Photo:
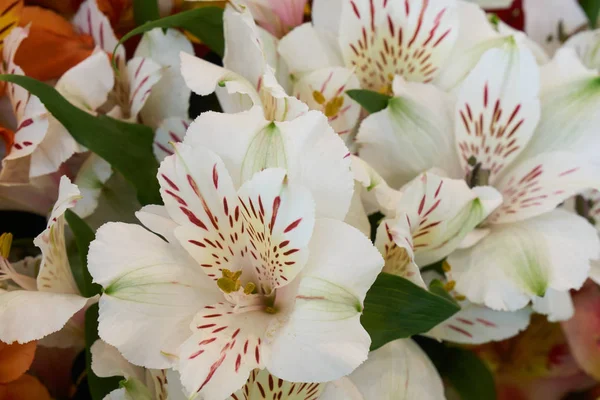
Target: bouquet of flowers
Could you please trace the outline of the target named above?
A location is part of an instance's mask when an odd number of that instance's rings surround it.
[[[598,399],[600,395],[600,171],[600,31],[594,30],[600,9],[599,0],[195,0],[0,0],[0,158],[0,399],[255,400],[391,400]]]

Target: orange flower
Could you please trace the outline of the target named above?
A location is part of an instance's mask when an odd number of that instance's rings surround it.
[[[50,396],[46,388],[34,377],[24,373],[30,368],[36,352],[37,342],[33,341],[23,344],[14,343],[9,345],[0,341],[0,400],[50,400]]]
[[[26,75],[41,80],[58,79],[63,73],[89,56],[94,48],[94,41],[90,36],[78,34],[73,27],[66,19],[55,12],[37,7],[24,7],[20,17],[19,25],[24,26],[31,24],[29,36],[20,46],[15,61],[24,71]]]
[[[35,5],[54,10],[64,16],[69,17],[73,15],[76,12],[83,0],[27,0],[27,5]]]
[[[0,383],[5,384],[16,380],[28,370],[34,358],[37,343],[35,341],[23,344],[14,343],[10,345],[0,341]]]
[[[50,400],[51,398],[47,389],[42,385],[38,379],[30,375],[23,375],[18,380],[14,381],[7,385],[0,385],[0,400]]]

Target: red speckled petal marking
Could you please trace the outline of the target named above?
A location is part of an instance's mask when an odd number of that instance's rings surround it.
[[[241,207],[241,212],[246,223],[250,257],[258,280],[257,285],[265,294],[269,294],[272,290],[285,285],[292,281],[304,266],[308,255],[306,248],[311,237],[314,224],[314,203],[307,189],[287,183],[286,171],[282,169],[267,169],[255,175],[253,179],[241,188],[238,194]]]
[[[325,385],[317,383],[295,383],[282,380],[272,375],[265,369],[261,370],[253,370],[250,375],[248,381],[244,387],[232,395],[226,400],[279,400],[283,399],[290,400],[317,400],[322,392]]]
[[[180,366],[182,382],[190,391],[195,391],[210,398],[216,393],[224,393],[224,397],[241,387],[253,369],[263,367],[265,346],[261,337],[272,317],[268,314],[258,311],[236,314],[232,304],[219,303],[211,306],[206,306],[194,319],[192,328],[195,332],[182,346],[180,354]],[[248,319],[252,319],[252,324],[248,323]]]
[[[246,229],[231,179],[223,163],[217,155],[203,148],[193,148],[178,143],[175,147],[175,155],[167,158],[162,163],[158,176],[161,187],[161,194],[169,214],[180,226],[175,233],[181,244],[186,249],[208,276],[216,280],[221,277],[221,269],[237,270],[248,263],[244,261],[248,254],[247,243],[245,239]]]
[[[379,90],[388,88],[396,74],[410,81],[429,82],[433,79],[452,49],[457,35],[458,21],[454,2],[445,0],[349,0],[344,3],[340,33],[340,44],[347,67],[355,67],[363,88],[374,90]]]
[[[491,223],[503,223],[514,222],[542,214],[551,210],[570,197],[594,185],[593,173],[585,163],[576,155],[570,153],[554,152],[540,155],[525,161],[517,166],[505,177],[501,180],[497,186],[503,197],[503,204],[488,218]]]
[[[489,171],[489,179],[492,183],[500,174],[523,150],[532,136],[540,117],[539,86],[539,73],[535,58],[526,50],[521,50],[515,43],[508,43],[501,48],[493,49],[484,54],[481,60],[464,82],[459,91],[456,108],[455,121],[455,132],[460,161],[467,175],[477,162],[481,169]],[[472,165],[468,164],[471,158]]]

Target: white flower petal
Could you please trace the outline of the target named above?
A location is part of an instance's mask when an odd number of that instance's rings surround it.
[[[451,278],[457,281],[456,290],[465,295],[473,302],[485,305],[493,309],[514,311],[524,307],[534,296],[542,296],[550,289],[561,291],[579,288],[588,276],[590,265],[590,260],[598,257],[600,246],[598,237],[591,232],[595,229],[584,219],[564,210],[558,209],[518,223],[493,226],[491,233],[470,249],[458,250],[449,256],[448,261],[452,267]]]
[[[98,200],[104,186],[112,174],[112,169],[109,163],[104,160],[97,155],[92,153],[81,166],[74,183],[79,187],[82,197],[72,209],[80,218],[85,218],[91,215],[95,210],[98,205]]]
[[[181,53],[181,73],[188,87],[195,93],[201,95],[206,95],[216,92],[222,107],[225,112],[232,113],[240,112],[248,109],[253,105],[260,105],[261,103],[256,87],[257,82],[253,84],[237,73],[228,70],[186,53]],[[224,90],[220,88],[224,86]]]
[[[600,122],[600,117],[596,111],[600,105],[600,86],[598,86],[596,73],[586,70],[577,59],[572,49],[564,49],[559,51],[552,62],[544,67],[542,76],[543,80],[541,99],[542,113],[540,122],[532,139],[522,155],[523,158],[530,158],[541,153],[553,151],[572,151],[592,160],[597,158],[595,148],[600,145],[599,139],[596,133],[596,127]]]
[[[96,51],[90,56],[64,73],[55,85],[56,90],[72,104],[88,112],[93,112],[101,106],[107,101],[109,92],[113,89],[114,83],[114,72],[108,56],[104,51]]]
[[[94,373],[99,377],[123,376],[127,379],[131,378],[144,379],[144,373],[143,368],[135,366],[128,362],[115,347],[112,346],[101,340],[96,340],[90,348],[92,358],[91,367]]]
[[[248,180],[257,172],[263,169],[277,167],[286,169],[290,182],[302,185],[309,189],[316,205],[316,215],[343,219],[349,209],[353,188],[353,181],[347,149],[344,144],[327,123],[327,118],[319,112],[311,111],[292,121],[274,123],[265,120],[262,111],[258,106],[247,112],[231,115],[208,112],[201,115],[191,124],[184,142],[196,146],[203,146],[213,151],[221,157],[236,187]]]
[[[253,369],[263,367],[268,354],[261,338],[272,316],[266,313],[259,311],[234,314],[234,305],[221,303],[206,307],[196,315],[190,327],[195,333],[181,346],[179,354],[179,363],[177,368],[181,374],[181,382],[189,393],[199,393],[202,399],[209,400],[219,400],[223,399],[243,386]]]
[[[323,68],[336,67],[340,67],[344,65],[335,37],[328,32],[306,23],[297,27],[280,40],[278,50],[279,54],[284,58],[288,66],[290,73],[294,75],[300,75]],[[335,0],[324,0],[333,2]]]
[[[259,399],[268,399],[303,400],[320,398],[319,396],[323,390],[324,384],[312,383],[296,383],[282,380],[269,373],[266,369],[252,371],[248,380],[245,386],[226,400],[237,400],[246,399],[250,400]]]
[[[128,80],[129,105],[129,117],[135,121],[140,111],[144,106],[155,84],[161,79],[163,71],[162,66],[149,58],[140,57],[136,57],[127,62],[127,72],[121,72],[121,78],[127,76]]]
[[[357,138],[361,158],[368,162],[392,187],[399,188],[423,172],[433,167],[439,167],[452,176],[460,176],[461,170],[454,148],[452,113],[453,101],[448,95],[434,86],[417,83],[408,83],[399,77],[394,80],[394,97],[390,100],[387,108],[366,118],[361,124]]]
[[[220,271],[223,267],[233,271],[239,270],[240,266],[250,262],[248,252],[243,249],[247,244],[244,239],[244,225],[241,207],[238,202],[235,189],[228,172],[220,158],[215,154],[202,147],[193,147],[183,144],[176,144],[176,154],[165,159],[159,170],[159,182],[161,186],[161,195],[171,218],[180,225],[174,232],[179,242],[195,260],[208,277],[215,280],[221,277]]]
[[[347,377],[349,390],[344,392],[344,385],[339,389],[345,396],[333,391],[329,383],[320,399],[327,400],[398,399],[441,400],[445,399],[443,382],[434,365],[416,343],[409,339],[404,339],[391,342],[369,354],[368,360]],[[359,397],[355,392],[356,389],[363,397]]]
[[[131,362],[151,368],[165,368],[173,365],[178,347],[190,336],[189,325],[194,315],[203,305],[211,303],[221,296],[216,287],[200,270],[178,244],[170,244],[138,225],[118,223],[108,223],[98,229],[95,239],[90,246],[88,258],[88,268],[96,283],[101,284],[105,289],[100,301],[99,332],[101,338],[118,349]]]
[[[64,126],[56,119],[52,116],[48,116],[46,124],[47,129],[43,138],[34,148],[31,159],[30,172],[29,170],[30,177],[38,177],[58,171],[61,165],[76,153],[83,151],[83,149],[75,140]],[[41,126],[34,122],[31,130],[24,131],[22,136],[31,134],[36,135],[41,132]],[[17,157],[21,155],[11,151],[7,158]],[[27,143],[31,143],[36,138],[32,138]]]
[[[350,135],[358,121],[362,107],[346,94],[346,90],[359,89],[360,85],[357,78],[352,70],[340,67],[333,67],[331,68],[323,68],[308,74],[300,79],[294,86],[294,95],[299,99],[308,105],[309,109],[322,111],[328,118],[329,123],[336,133],[343,136],[344,139]],[[336,102],[342,103],[337,107]]]
[[[457,1],[459,23],[458,36],[453,50],[448,58],[447,62],[443,65],[435,81],[439,86],[445,90],[455,89],[475,66],[484,52],[492,48],[503,44],[506,39],[495,30],[490,23],[486,14],[479,6],[463,1]]]
[[[346,66],[356,68],[356,72],[363,88],[377,91],[388,87],[395,75],[399,75],[411,81],[429,82],[434,79],[441,66],[449,56],[458,35],[458,14],[455,0],[417,0],[402,2],[394,1],[390,2],[357,0],[345,2],[342,8],[339,40]]]
[[[567,36],[572,34],[583,26],[587,26],[588,23],[586,15],[577,0],[523,0],[523,11],[525,15],[525,32],[535,41],[544,47],[549,54],[553,54],[555,50],[559,48],[562,40],[562,36]],[[540,7],[546,11],[540,14]]]
[[[480,164],[480,168],[489,171],[489,181],[493,183],[506,167],[517,158],[529,141],[540,118],[539,83],[539,72],[536,61],[528,49],[510,41],[500,48],[495,48],[487,51],[473,70],[463,82],[458,91],[455,112],[455,124],[456,146],[460,161],[465,173],[469,173],[476,166],[469,161]]]
[[[145,124],[155,128],[164,120],[171,117],[187,118],[191,91],[187,87],[181,73],[180,52],[194,54],[193,46],[184,34],[174,29],[168,29],[164,31],[160,28],[156,28],[144,34],[133,56],[150,58],[163,67],[162,76],[154,86],[141,111],[140,115]]]
[[[61,179],[58,198],[51,213],[47,227],[43,232],[34,239],[34,244],[41,249],[43,255],[37,279],[37,287],[38,291],[79,295],[80,293],[72,274],[66,248],[64,227],[65,223],[64,214],[66,210],[72,208],[81,196],[80,192],[77,186],[71,183],[67,177],[63,176]]]
[[[79,8],[72,21],[73,24],[80,33],[86,34],[92,36],[96,45],[100,47],[105,53],[112,54],[118,42],[109,20],[98,8],[97,0],[86,0]],[[123,47],[120,47],[115,55],[117,65],[125,60],[125,51]]]
[[[450,318],[429,331],[426,335],[438,339],[452,342],[470,344],[480,344],[495,341],[503,340],[514,336],[526,328],[529,324],[532,311],[530,308],[524,308],[520,310],[511,312],[497,311],[464,300],[460,302],[461,310]]]
[[[578,33],[567,40],[562,48],[573,48],[579,58],[583,63],[587,67],[594,70],[598,70],[600,67],[600,56],[597,51],[600,44],[600,30],[595,30],[591,31],[586,31]]]
[[[308,257],[308,246],[314,228],[314,203],[308,190],[303,187],[287,183],[285,169],[266,169],[258,173],[238,190],[238,198],[241,206],[240,210],[246,224],[247,236],[252,247],[250,260],[256,272],[257,286],[268,295],[272,290],[286,285],[295,279],[305,265]]]
[[[532,309],[538,313],[547,315],[548,320],[552,322],[563,321],[569,320],[574,314],[574,305],[569,291],[558,291],[550,288],[543,297],[535,297],[532,301]]]
[[[182,142],[191,121],[186,118],[172,117],[163,120],[156,130],[153,146],[155,156],[160,163],[166,157],[175,153],[171,143],[177,143]]]
[[[331,33],[337,36],[339,30],[342,6],[343,6],[343,0],[314,0],[312,6],[312,19],[315,26],[319,29],[327,29]]]
[[[359,321],[365,295],[383,266],[383,260],[368,238],[357,230],[341,222],[327,219],[317,219],[311,241],[309,259],[302,274],[293,311],[285,322],[279,322],[271,340],[271,356],[266,365],[273,374],[283,379],[296,382],[323,382],[339,378],[349,373],[366,359],[370,342],[370,338]],[[329,239],[336,238],[335,242]]]
[[[17,342],[24,343],[40,339],[62,329],[69,319],[86,305],[87,299],[76,294],[65,294],[41,291],[14,290],[16,291],[0,291],[0,340],[7,343]]]
[[[576,194],[590,188],[598,188],[599,184],[597,170],[577,154],[556,151],[535,156],[520,163],[505,174],[496,185],[503,198],[503,204],[489,217],[488,221],[495,224],[509,223],[524,220],[551,211],[561,203]]]

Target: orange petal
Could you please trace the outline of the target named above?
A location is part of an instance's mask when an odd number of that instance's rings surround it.
[[[66,71],[86,58],[91,54],[94,48],[93,39],[87,35],[79,35],[65,18],[51,11],[37,7],[24,7],[19,26],[25,26],[31,22],[29,37],[22,42],[16,55],[16,63],[22,67],[26,75],[41,80],[47,80],[56,79],[63,75]]]
[[[34,359],[37,342],[33,341],[28,343],[22,344],[15,343],[11,344],[0,342],[0,383],[7,383],[15,380],[27,371]]]
[[[97,0],[99,10],[108,17],[113,27],[117,25],[127,11],[132,8],[132,0]]]
[[[14,132],[8,129],[1,126],[0,127],[0,142],[2,142],[5,150],[4,149],[4,154],[7,155],[12,147],[14,143]],[[0,150],[0,154],[3,154],[2,150],[1,152]]]
[[[2,49],[4,40],[8,35],[13,27],[17,25],[19,20],[20,15],[23,8],[23,0],[0,0],[0,50]]]
[[[0,385],[0,400],[51,400],[50,395],[47,389],[42,385],[38,379],[30,375],[23,375],[21,378],[6,385]]]
[[[36,5],[51,9],[65,16],[69,17],[73,15],[78,9],[83,0],[27,0],[28,5]]]

